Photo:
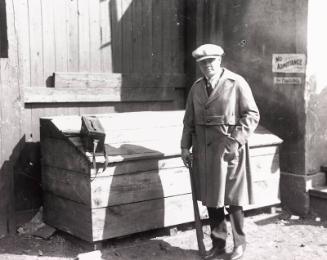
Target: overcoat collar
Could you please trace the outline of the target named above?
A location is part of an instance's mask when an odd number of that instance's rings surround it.
[[[229,69],[223,68],[223,73],[221,76],[221,77],[217,83],[219,85],[216,85],[211,94],[208,98],[207,102],[206,100],[206,105],[207,105],[217,98],[221,92],[222,92],[224,88],[222,87],[224,83],[227,79],[235,80],[235,74],[228,70]],[[205,88],[203,88],[205,92],[206,92]]]

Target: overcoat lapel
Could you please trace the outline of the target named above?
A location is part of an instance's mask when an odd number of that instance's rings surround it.
[[[230,78],[229,75],[229,71],[226,69],[224,69],[224,73],[223,74],[219,80],[217,84],[211,94],[206,103],[206,105],[208,105],[218,97],[219,97],[220,93],[223,91],[224,87],[224,83],[226,79]]]

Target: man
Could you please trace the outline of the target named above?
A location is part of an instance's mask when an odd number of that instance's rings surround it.
[[[259,112],[250,88],[244,78],[222,67],[221,63],[224,52],[220,46],[211,44],[205,44],[193,51],[192,55],[196,60],[204,77],[197,80],[193,85],[188,96],[186,107],[181,145],[183,162],[188,167],[193,167],[197,197],[208,210],[213,248],[208,253],[209,257],[225,253],[227,232],[224,208],[229,212],[233,235],[234,247],[231,259],[235,260],[241,258],[244,252],[246,242],[243,228],[244,216],[242,206],[251,203],[249,193],[251,189],[247,169],[247,140],[259,123]],[[192,156],[189,150],[192,146]]]

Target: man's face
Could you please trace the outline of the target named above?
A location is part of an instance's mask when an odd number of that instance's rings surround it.
[[[205,77],[210,78],[220,71],[221,67],[221,56],[220,56],[216,58],[210,58],[202,60],[198,62],[201,72],[203,73]]]

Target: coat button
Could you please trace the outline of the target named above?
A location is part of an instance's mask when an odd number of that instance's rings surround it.
[[[211,119],[207,119],[207,123],[210,123],[211,121]]]
[[[207,146],[210,146],[211,144],[211,142],[209,142],[208,141]]]

